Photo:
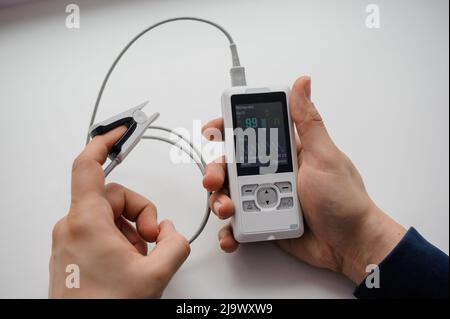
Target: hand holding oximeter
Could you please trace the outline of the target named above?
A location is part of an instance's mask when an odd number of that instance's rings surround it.
[[[235,215],[232,220],[233,233],[235,238],[238,242],[250,242],[301,237],[304,230],[301,210],[297,194],[296,180],[298,167],[293,127],[289,112],[288,102],[289,88],[272,87],[254,88],[244,86],[230,88],[222,94],[222,112],[224,120],[225,140],[230,195],[235,207]],[[227,134],[228,130],[233,130],[233,135]]]
[[[201,153],[195,148],[191,141],[167,128],[148,126],[160,115],[156,113],[148,118],[141,110],[145,104],[141,105],[94,125],[96,115],[102,95],[111,74],[119,61],[128,49],[143,35],[157,27],[167,23],[185,20],[196,21],[208,24],[220,30],[227,38],[232,59],[230,74],[232,88],[226,90],[222,97],[222,109],[227,127],[243,133],[240,137],[227,139],[226,144],[230,154],[229,176],[232,200],[238,208],[233,222],[236,239],[243,242],[270,240],[299,237],[303,232],[302,216],[297,196],[295,177],[297,173],[297,163],[292,124],[290,119],[287,98],[289,90],[285,88],[251,88],[246,86],[245,68],[241,66],[236,46],[230,34],[221,26],[208,20],[192,17],[178,17],[161,21],[145,29],[133,38],[122,50],[110,67],[100,88],[90,121],[90,129],[86,143],[95,135],[102,134],[119,125],[127,124],[127,131],[116,145],[110,155],[111,161],[104,170],[106,176],[126,157],[142,138],[160,140],[175,145],[190,155],[204,174],[206,164]],[[189,144],[193,152],[185,149],[170,140],[160,137],[143,135],[147,129],[163,130],[175,135]],[[202,231],[208,220],[210,210],[207,204],[204,217],[196,233],[191,237],[190,242],[194,241]],[[246,134],[254,139],[245,139]],[[211,194],[209,191],[207,197],[208,202]]]
[[[230,253],[238,247],[238,242],[276,240],[281,248],[296,258],[314,266],[340,272],[358,284],[364,279],[368,264],[379,264],[396,246],[407,231],[378,208],[368,195],[361,177],[353,164],[336,146],[328,134],[321,117],[311,100],[311,82],[309,77],[301,77],[294,84],[292,94],[284,87],[246,87],[245,70],[240,64],[235,43],[227,31],[212,21],[190,17],[180,17],[161,21],[143,30],[126,45],[111,66],[101,86],[91,118],[89,136],[106,135],[92,141],[74,163],[72,174],[72,200],[69,214],[58,222],[54,229],[50,274],[50,297],[160,297],[169,280],[189,255],[189,246],[200,234],[208,221],[210,206],[221,219],[232,217],[232,228],[225,226],[219,233],[220,247]],[[183,20],[196,21],[206,23],[219,29],[228,39],[232,58],[231,79],[232,87],[222,94],[222,119],[211,121],[204,129],[212,128],[225,130],[225,146],[227,163],[205,163],[202,155],[189,139],[167,128],[149,125],[158,117],[158,112],[148,117],[142,110],[145,103],[95,125],[94,122],[104,88],[117,63],[132,44],[147,32],[163,24]],[[168,221],[157,222],[156,209],[152,203],[140,195],[118,184],[104,185],[105,176],[129,154],[141,139],[158,140],[172,144],[188,154],[197,164],[204,176],[203,184],[207,190],[207,203],[204,217],[199,227],[188,243]],[[83,267],[84,284],[78,289],[67,289],[66,267],[69,262]],[[146,130],[165,131],[177,137],[177,141],[153,135],[143,135]],[[99,167],[106,159],[105,149],[109,150],[110,163],[103,172]],[[128,128],[121,137],[110,130],[123,125]],[[149,255],[147,242],[157,242]],[[448,269],[448,256],[439,259],[444,266]],[[308,232],[304,234],[303,213],[308,224]],[[182,140],[191,147],[186,148],[177,144]],[[73,237],[73,231],[81,235]],[[130,222],[136,222],[136,229]]]

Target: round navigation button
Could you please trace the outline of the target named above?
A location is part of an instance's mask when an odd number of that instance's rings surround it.
[[[276,205],[278,201],[278,196],[277,192],[275,188],[270,186],[262,186],[257,192],[257,201],[259,205],[260,206],[264,208],[272,207]]]

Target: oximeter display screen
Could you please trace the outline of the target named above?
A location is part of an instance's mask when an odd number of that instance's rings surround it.
[[[233,124],[234,132],[236,161],[238,176],[247,175],[258,175],[265,171],[260,168],[271,168],[270,173],[292,172],[292,165],[286,97],[285,92],[274,92],[270,93],[262,93],[235,95],[231,97]]]

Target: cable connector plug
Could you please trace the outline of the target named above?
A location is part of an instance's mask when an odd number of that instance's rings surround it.
[[[241,66],[235,66],[237,67],[233,67],[230,69],[231,83],[232,86],[244,86],[248,85],[246,83],[245,68]]]
[[[231,42],[230,47],[231,54],[232,60],[232,67],[230,70],[231,82],[232,86],[246,86],[245,68],[241,66],[236,44]]]

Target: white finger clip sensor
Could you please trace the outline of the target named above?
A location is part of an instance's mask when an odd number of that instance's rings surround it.
[[[89,135],[93,138],[98,135],[102,135],[122,125],[127,127],[127,131],[122,136],[113,146],[108,155],[111,161],[104,170],[105,176],[107,176],[116,166],[122,162],[139,142],[149,126],[159,117],[160,113],[155,113],[148,117],[142,110],[148,103],[147,101],[139,105],[92,126],[89,130]]]

